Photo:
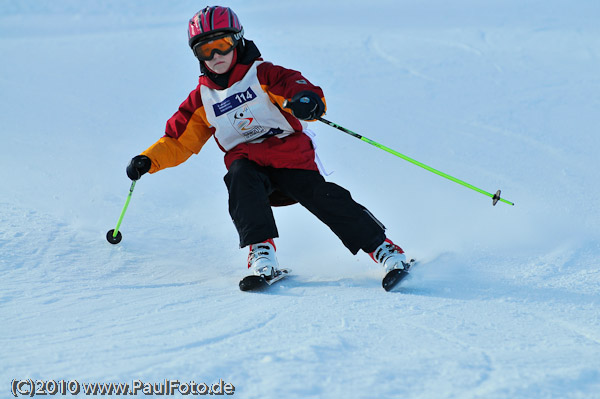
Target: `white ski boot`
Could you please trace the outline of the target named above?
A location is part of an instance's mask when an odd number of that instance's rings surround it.
[[[275,277],[278,273],[278,267],[279,267],[275,252],[277,251],[273,240],[269,239],[260,243],[250,245],[250,250],[248,258],[248,267],[250,275],[263,276],[268,280]]]
[[[397,269],[404,270],[408,264],[402,248],[395,244],[389,239],[386,238],[384,242],[373,252],[369,254],[374,261],[380,264],[384,267],[386,274],[392,270]]]

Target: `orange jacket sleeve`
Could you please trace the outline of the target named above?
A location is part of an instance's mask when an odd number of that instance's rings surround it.
[[[178,110],[168,121],[166,126],[165,135],[154,144],[144,151],[142,154],[148,156],[152,162],[150,173],[154,173],[165,168],[176,166],[184,162],[193,154],[197,154],[214,132],[214,128],[209,127],[198,87],[190,93],[188,97],[180,106]]]

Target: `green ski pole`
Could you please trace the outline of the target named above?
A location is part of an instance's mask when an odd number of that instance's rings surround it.
[[[488,192],[459,179],[433,168],[385,146],[361,135],[334,123],[323,118],[319,117],[318,120],[345,133],[357,138],[363,141],[414,164],[433,173],[459,184],[489,197],[492,198],[494,207],[498,201],[511,205],[515,204],[501,197],[501,190],[498,190],[494,195]]]
[[[126,201],[119,218],[115,229],[112,229],[107,232],[106,237],[107,241],[112,244],[118,244],[122,239],[122,235],[119,230],[120,226],[130,202],[136,182],[137,181],[133,180]]]

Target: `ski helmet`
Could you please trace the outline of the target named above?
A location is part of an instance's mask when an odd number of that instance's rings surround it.
[[[196,43],[205,37],[215,33],[233,33],[234,40],[239,41],[243,36],[243,28],[236,14],[229,7],[215,6],[208,6],[197,13],[189,20],[188,29],[189,46],[193,49]]]

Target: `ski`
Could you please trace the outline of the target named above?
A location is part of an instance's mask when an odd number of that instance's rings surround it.
[[[389,292],[393,289],[404,279],[409,275],[409,270],[416,262],[413,258],[409,261],[404,263],[404,269],[394,269],[388,272],[384,277],[382,281],[382,286],[384,290]]]
[[[266,276],[262,275],[258,276],[256,275],[252,275],[244,277],[239,283],[239,287],[241,291],[254,291],[264,289],[289,275],[291,271],[290,269],[280,269],[276,272],[275,276],[267,278]]]

